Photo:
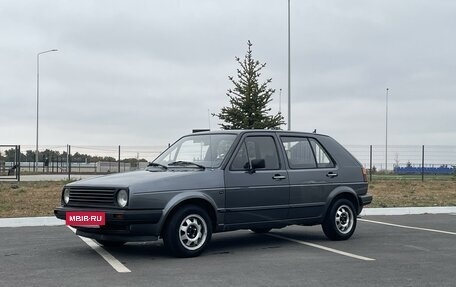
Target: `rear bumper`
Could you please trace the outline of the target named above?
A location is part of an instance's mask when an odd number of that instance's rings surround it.
[[[370,204],[372,201],[372,195],[368,194],[364,194],[366,195],[358,195],[359,207],[358,212],[358,216],[361,213],[364,206]]]
[[[162,215],[162,210],[130,210],[108,209],[83,208],[63,207],[59,207],[54,209],[54,213],[57,218],[64,220],[66,220],[66,212],[77,211],[96,211],[105,212],[106,216],[106,221],[104,226],[96,226],[92,227],[80,226],[71,226],[77,230],[76,234],[86,237],[99,240],[126,241],[150,241],[158,239],[159,231],[158,223]]]
[[[371,194],[364,194],[366,195],[362,195],[358,196],[361,207],[362,206],[370,204],[372,202],[372,198],[373,198]]]

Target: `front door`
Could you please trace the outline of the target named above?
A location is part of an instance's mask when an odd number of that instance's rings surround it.
[[[273,133],[251,136],[246,136],[240,142],[230,162],[225,171],[226,201],[226,209],[225,224],[235,224],[269,222],[286,219],[288,210],[289,198],[289,181],[288,176],[282,156],[278,151],[278,141],[276,137]],[[252,170],[252,160],[264,160],[264,167]]]

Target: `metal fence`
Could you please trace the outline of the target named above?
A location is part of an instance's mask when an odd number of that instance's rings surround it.
[[[22,145],[20,149],[20,169],[22,173],[51,173],[78,174],[101,174],[123,172],[146,168],[148,162],[155,159],[160,153],[166,149],[168,145],[154,146],[96,146],[70,145],[40,146],[38,164],[35,163],[35,146]],[[449,174],[454,173],[456,164],[456,146],[432,145],[421,146],[417,145],[389,145],[387,151],[384,145],[344,145],[354,155],[371,174],[380,173],[397,173],[401,172],[425,174]],[[9,146],[0,146],[0,160],[3,170],[8,170],[18,163],[6,160],[8,154],[12,157],[12,153],[7,150],[13,148]]]
[[[400,145],[388,146],[387,153],[384,145],[348,145],[344,146],[367,168],[371,166],[378,171],[393,171],[395,166],[404,166],[408,165],[417,166],[422,166],[424,162],[424,167],[438,167],[444,165],[452,166],[456,165],[456,146],[432,145]]]
[[[35,146],[22,145],[21,148],[22,152],[20,156],[20,166],[22,174],[69,174],[101,174],[123,172],[131,171],[145,168],[149,162],[153,160],[163,151],[167,148],[167,145],[161,146],[84,146],[77,145],[53,146],[40,146],[38,154],[39,158],[37,163],[35,157]],[[0,162],[5,170],[11,169],[15,162],[10,160],[12,152],[9,147],[2,148],[0,145]]]
[[[369,172],[371,179],[373,174],[377,173],[388,174],[409,175],[411,174],[420,175],[423,180],[425,175],[451,175],[456,173],[456,146],[432,145],[423,145],[419,146],[403,145],[388,146],[387,151],[384,145],[347,145],[346,147],[363,165]]]
[[[0,145],[0,180],[5,179],[12,179],[20,181],[20,155],[21,153],[19,145]],[[9,162],[6,161],[7,158],[2,156],[2,150],[9,150]]]

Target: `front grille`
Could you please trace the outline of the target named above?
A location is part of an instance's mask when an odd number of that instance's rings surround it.
[[[68,206],[99,206],[104,207],[108,206],[111,207],[115,206],[115,196],[117,189],[98,188],[100,189],[90,188],[70,188],[70,193]]]

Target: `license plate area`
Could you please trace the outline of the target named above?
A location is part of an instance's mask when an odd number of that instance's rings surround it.
[[[95,211],[74,211],[70,212],[66,212],[66,225],[73,226],[84,226],[88,227],[89,226],[93,227],[98,226],[104,226],[106,222],[106,214],[105,212]]]

